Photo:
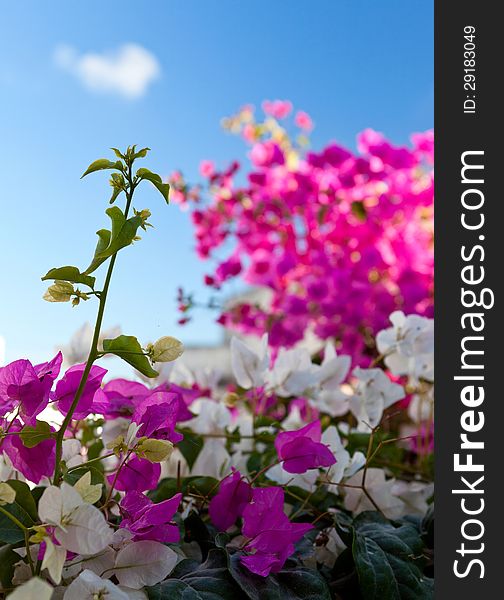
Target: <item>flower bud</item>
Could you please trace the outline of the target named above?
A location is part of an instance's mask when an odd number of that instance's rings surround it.
[[[151,359],[154,362],[170,362],[175,360],[181,356],[184,350],[183,344],[175,338],[170,336],[164,336],[159,339],[153,344],[148,347]]]
[[[0,483],[0,506],[13,503],[16,497],[16,492],[9,484],[5,483]]]
[[[136,448],[136,453],[140,458],[144,458],[153,463],[158,463],[167,459],[171,454],[173,450],[173,445],[169,440],[147,439],[142,439]]]
[[[55,283],[49,287],[45,294],[44,293],[43,299],[49,302],[66,302],[70,301],[71,297],[75,292],[73,285],[71,283],[64,281],[55,281]]]

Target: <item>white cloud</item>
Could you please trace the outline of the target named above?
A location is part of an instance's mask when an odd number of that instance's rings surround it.
[[[159,77],[161,70],[159,62],[153,54],[138,44],[125,44],[113,51],[102,53],[87,53],[79,54],[74,47],[66,45],[58,46],[54,53],[54,60],[57,66],[71,73],[79,79],[84,86],[95,92],[115,93],[130,99],[134,99],[143,96],[152,82]]]

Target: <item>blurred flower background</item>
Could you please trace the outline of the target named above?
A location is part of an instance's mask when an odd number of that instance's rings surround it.
[[[296,108],[296,126],[310,131],[310,151],[319,152],[332,140],[357,153],[356,135],[370,127],[384,134],[395,146],[409,145],[410,133],[425,131],[433,126],[432,7],[430,1],[322,1],[310,6],[297,0],[288,5],[260,0],[250,5],[228,1],[190,3],[174,0],[168,3],[157,1],[144,5],[120,2],[73,4],[55,1],[43,6],[33,1],[3,7],[0,41],[1,173],[2,234],[0,238],[0,261],[3,283],[0,317],[0,364],[25,355],[35,363],[50,355],[56,341],[67,350],[72,334],[81,327],[70,346],[76,362],[89,333],[86,322],[93,320],[93,306],[58,309],[40,299],[46,287],[39,279],[63,253],[73,265],[87,262],[91,233],[102,225],[103,183],[100,178],[78,181],[84,167],[110,145],[123,147],[132,142],[153,147],[154,168],[167,178],[177,169],[194,185],[211,177],[212,162],[222,171],[236,158],[246,167],[265,159],[259,155],[251,156],[238,138],[221,132],[221,119],[249,103],[260,109],[263,99],[289,99]],[[195,361],[205,360],[205,352],[197,349],[220,345],[223,333],[215,311],[199,311],[189,323],[178,326],[177,289],[179,285],[205,305],[214,294],[205,283],[205,275],[219,267],[219,261],[202,263],[197,256],[190,214],[175,203],[166,210],[147,198],[145,203],[152,206],[157,235],[148,235],[136,249],[134,263],[125,260],[117,271],[105,322],[106,329],[123,324],[153,340],[167,329],[186,343]],[[248,293],[241,278],[230,278],[224,298]],[[114,374],[122,374],[125,368],[118,364],[108,368]],[[243,175],[237,174],[237,184],[246,183]],[[135,271],[135,285],[131,285],[131,269]],[[73,216],[62,221],[60,214]]]

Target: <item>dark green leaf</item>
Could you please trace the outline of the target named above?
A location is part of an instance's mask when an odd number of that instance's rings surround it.
[[[65,266],[58,268],[54,268],[48,271],[46,275],[41,278],[43,280],[60,280],[75,283],[80,283],[88,286],[94,290],[95,277],[83,274],[81,274],[78,268],[73,266]]]
[[[100,464],[96,464],[88,466],[84,463],[83,463],[82,467],[70,471],[65,474],[64,479],[66,482],[73,486],[83,476],[89,471],[91,474],[91,484],[95,485],[104,483],[105,479],[103,471],[99,468]]]
[[[47,422],[36,420],[36,426],[25,425],[19,434],[24,446],[28,448],[32,448],[44,441],[54,436],[50,426]]]
[[[132,336],[122,335],[113,339],[107,339],[103,341],[103,348],[106,353],[113,354],[121,358],[147,377],[154,378],[158,376],[158,372],[153,369],[147,357],[143,353],[142,348],[136,337]]]
[[[240,563],[240,555],[237,553],[230,558],[230,570],[233,578],[250,600],[261,600],[266,598],[270,600],[330,600],[331,596],[326,582],[316,570],[307,568],[285,569],[275,574],[271,574],[267,577],[262,577],[252,573]]]
[[[16,490],[16,498],[13,503],[4,505],[2,508],[27,527],[31,527],[37,517],[35,503],[28,486],[23,482],[13,480],[7,482],[12,488]],[[0,541],[7,543],[14,544],[24,540],[24,531],[19,527],[6,515],[0,512]]]
[[[192,468],[203,446],[204,442],[203,438],[189,430],[181,430],[185,438],[177,444],[177,447],[185,458],[190,468]]]
[[[210,550],[207,560],[196,569],[181,576],[177,579],[169,579],[155,586],[146,589],[149,600],[239,600],[246,597],[241,593],[239,588],[229,574],[226,553],[219,550]]]
[[[38,514],[36,504],[32,494],[32,491],[28,485],[24,482],[16,480],[10,480],[6,482],[15,490],[16,494],[15,502],[26,511],[30,518],[35,522],[38,518]]]
[[[14,573],[14,564],[20,561],[20,555],[14,552],[11,545],[5,545],[0,547],[0,587],[6,589],[12,587],[12,580]]]
[[[86,171],[85,171],[81,177],[81,179],[87,175],[93,172],[106,169],[114,169],[121,170],[122,164],[119,160],[114,162],[103,158],[104,159],[99,159],[90,164]]]
[[[366,512],[360,514],[354,521],[354,535],[352,550],[359,579],[361,592],[365,600],[380,600],[384,598],[392,600],[431,600],[433,596],[433,581],[424,576],[421,568],[423,559],[422,554],[423,544],[416,526],[406,522],[390,522],[376,512]]]
[[[165,199],[166,203],[169,203],[169,195],[170,185],[167,183],[163,183],[161,177],[157,174],[156,174],[145,168],[141,168],[137,170],[136,175],[139,179],[146,180],[150,181],[158,190]]]

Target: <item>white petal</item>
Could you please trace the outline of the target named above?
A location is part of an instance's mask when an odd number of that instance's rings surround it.
[[[111,543],[113,535],[113,531],[107,523],[102,513],[95,507],[89,504],[82,504],[73,513],[69,524],[65,526],[66,532],[62,529],[58,528],[55,533],[57,539],[66,549],[78,554],[87,555],[91,555],[102,551]]]
[[[108,600],[128,600],[127,594],[109,580],[102,579],[89,570],[85,570],[80,574],[78,578],[73,581],[67,589],[64,595],[64,600],[94,600],[98,594],[102,593]]]
[[[131,543],[117,553],[114,573],[121,585],[135,589],[140,589],[146,586],[154,585],[165,579],[168,574],[173,570],[178,560],[178,556],[174,551],[163,544],[153,541],[141,541]]]
[[[9,600],[50,600],[53,593],[53,588],[48,583],[37,577],[34,577],[24,584],[17,588],[8,596]]]
[[[59,584],[61,580],[61,576],[67,553],[66,549],[61,546],[58,546],[53,543],[51,539],[45,538],[46,547],[41,567],[42,569],[47,569],[52,580],[57,584]]]

